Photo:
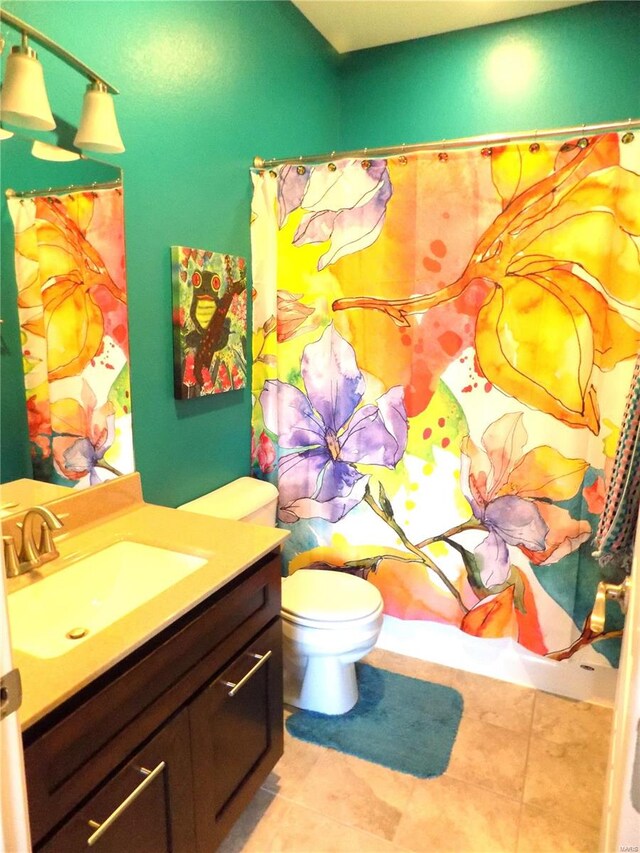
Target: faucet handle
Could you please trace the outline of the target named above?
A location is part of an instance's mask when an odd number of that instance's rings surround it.
[[[20,573],[20,567],[15,542],[12,536],[6,534],[3,538],[3,549],[5,569],[6,578],[17,577]]]
[[[38,551],[41,558],[54,559],[58,557],[59,553],[54,544],[51,530],[44,520],[41,525],[41,533]]]

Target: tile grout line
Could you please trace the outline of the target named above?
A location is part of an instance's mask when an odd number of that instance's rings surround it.
[[[527,742],[527,750],[525,762],[524,775],[518,820],[515,850],[517,852],[519,848],[522,824],[524,809],[526,804],[525,799],[526,784],[528,773],[532,739],[534,735],[534,728],[533,724],[535,719],[536,707],[538,700],[539,692],[536,688],[534,695],[534,699],[532,706],[531,716],[529,730],[529,736]]]
[[[480,717],[471,716],[467,718],[476,723],[515,735],[527,738],[527,742],[524,767],[523,766],[522,789],[520,795],[512,795],[496,789],[483,782],[477,780],[469,781],[463,774],[457,775],[456,773],[449,770],[450,762],[442,776],[446,776],[454,781],[467,783],[481,790],[514,803],[522,803],[524,794],[524,784],[526,777],[526,773],[529,754],[530,741],[533,717],[533,708],[532,706],[531,718],[528,732],[514,730],[496,724],[483,721]]]
[[[290,806],[292,805],[318,816],[338,826],[347,828],[366,835],[374,839],[385,841],[392,845],[397,846],[393,840],[358,826],[354,824],[339,820],[332,816],[330,816],[318,809],[299,802],[279,793],[275,793],[266,789],[261,789],[275,797],[279,798]],[[397,826],[394,831],[394,837],[397,830]],[[401,813],[400,819],[403,817]]]
[[[291,795],[275,794],[286,801],[330,821],[337,826],[346,827],[358,832],[362,832],[373,838],[383,841],[390,844],[395,844],[394,839],[401,821],[405,813],[409,802],[415,789],[416,783],[421,778],[409,773],[403,773],[356,756],[352,756],[332,747],[321,747],[322,752],[314,766],[314,770],[318,763],[330,756],[346,756],[364,764],[379,768],[386,772],[402,776],[411,782],[410,790],[406,797],[402,808],[394,806],[391,807],[399,813],[397,824],[393,827],[392,837],[390,838],[360,826],[354,823],[350,823],[327,814],[319,809],[309,805],[305,802],[294,799]]]

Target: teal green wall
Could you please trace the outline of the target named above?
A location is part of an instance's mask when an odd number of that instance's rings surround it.
[[[373,147],[523,130],[560,127],[640,117],[640,2],[592,2],[530,17],[352,53],[342,66],[341,89],[342,99],[341,148]],[[505,73],[499,74],[496,69],[500,50],[515,57]]]
[[[613,120],[640,115],[640,2],[598,2],[514,21],[338,56],[289,2],[233,2],[86,2],[82,0],[14,0],[3,5],[83,58],[122,90],[115,103],[127,152],[110,160],[124,167],[135,451],[146,500],[174,506],[249,471],[250,390],[191,401],[173,400],[169,245],[184,244],[249,256],[250,183],[248,169],[254,155],[285,156],[344,149]],[[85,83],[79,75],[41,49],[53,109],[64,132],[73,136]],[[6,438],[24,427],[14,403],[2,408],[2,480],[19,476],[6,459],[24,460],[25,445],[15,446]],[[505,74],[491,76],[493,58],[505,45],[516,50],[516,60]],[[19,363],[19,343],[8,328],[3,334],[2,365]]]
[[[127,150],[122,156],[107,158],[124,169],[134,443],[136,466],[140,472],[146,500],[173,506],[249,472],[251,395],[249,389],[190,401],[173,400],[170,245],[179,244],[227,252],[249,258],[250,166],[255,155],[272,156],[334,147],[338,134],[339,102],[336,54],[289,2],[85,2],[85,0],[3,2],[3,8],[18,15],[88,63],[122,91],[116,100],[119,125]],[[38,48],[45,72],[52,109],[60,125],[77,125],[85,80],[58,59]],[[3,480],[20,476],[8,460],[24,460],[24,445],[9,438],[25,426],[19,414],[2,430]],[[19,340],[7,329],[3,336],[2,366],[19,358]]]

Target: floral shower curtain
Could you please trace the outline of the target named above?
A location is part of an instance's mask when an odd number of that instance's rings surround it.
[[[15,260],[30,448],[34,478],[69,486],[86,486],[134,470],[131,423],[123,204],[121,187],[26,198],[11,198],[8,202],[15,233]]]
[[[292,532],[284,551],[287,572],[312,567],[357,573],[381,589],[386,613],[399,619],[444,622],[476,637],[510,637],[535,653],[563,660],[579,652],[581,662],[615,663],[623,618],[610,611],[605,635],[595,636],[588,625],[600,572],[591,554],[640,337],[640,140],[630,133],[374,159],[352,159],[309,166],[295,163],[253,172],[252,244],[254,285],[253,472],[279,484],[279,522]]]

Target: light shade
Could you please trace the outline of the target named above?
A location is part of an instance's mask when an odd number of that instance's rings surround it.
[[[39,140],[35,140],[32,145],[31,152],[34,157],[45,160],[59,162],[68,162],[80,159],[80,154],[58,146],[43,142]]]
[[[113,100],[105,85],[97,81],[89,85],[84,96],[82,113],[79,127],[73,144],[78,148],[105,153],[120,153],[125,150],[117,123]]]
[[[7,61],[2,93],[1,119],[14,125],[33,130],[51,130],[55,128],[55,122],[50,108],[44,81],[43,70],[34,50],[24,44],[13,47]]]
[[[7,130],[0,125],[0,141],[10,138],[14,135],[12,131]],[[1,111],[2,88],[0,85],[0,113]]]

